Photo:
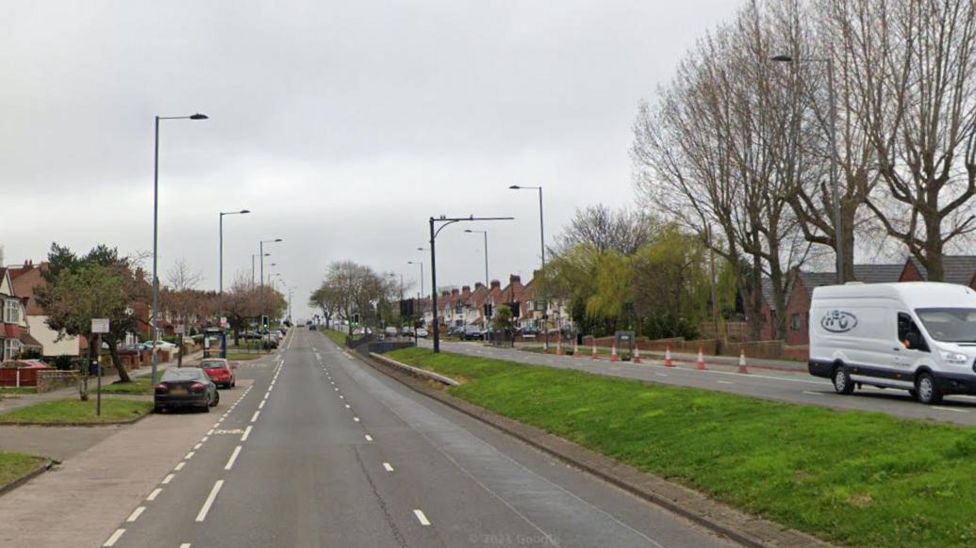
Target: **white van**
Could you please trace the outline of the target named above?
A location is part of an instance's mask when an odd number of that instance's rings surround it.
[[[976,291],[961,285],[932,282],[912,282],[871,284],[854,283],[818,287],[813,290],[809,321],[810,352],[809,371],[812,375],[832,379],[836,392],[847,395],[863,385],[907,390],[922,403],[936,403],[948,394],[976,394]]]

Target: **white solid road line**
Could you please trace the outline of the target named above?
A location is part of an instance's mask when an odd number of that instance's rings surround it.
[[[413,511],[418,520],[423,526],[427,526],[431,525],[430,521],[427,518],[421,509],[416,509]]]
[[[238,445],[234,450],[227,463],[225,466],[225,470],[231,470],[237,458],[241,451],[242,446]]]
[[[936,409],[940,410],[956,412],[961,413],[968,413],[969,411],[965,409],[961,409],[948,407],[936,406],[931,406],[932,409]]]
[[[203,522],[223,484],[224,480],[217,480],[208,496],[196,517],[196,522]]]
[[[161,493],[162,489],[163,488],[156,488],[147,496],[146,500],[149,501],[154,501],[159,494]]]
[[[373,441],[373,439],[369,434],[365,434],[365,439],[368,441]]]
[[[247,426],[243,434],[242,433],[241,441],[247,441],[252,429],[252,425],[248,425],[250,426]]]
[[[185,461],[182,461],[178,463],[174,468],[175,471],[180,471],[184,467],[186,463]]]
[[[720,384],[732,385],[735,382],[729,381],[718,380],[717,382]]]
[[[261,411],[255,411],[255,412],[252,417],[250,422],[256,422],[257,418],[258,419],[260,412]]]
[[[165,485],[170,483],[174,477],[174,474],[170,473],[172,474],[169,474],[163,479],[161,483]]]
[[[804,391],[802,391],[803,394],[819,396],[824,395],[822,392]]]
[[[394,470],[394,469],[390,463],[386,462],[384,462],[383,465],[386,471],[391,472],[395,471]]]
[[[136,521],[141,514],[145,511],[146,507],[140,506],[135,509],[129,516],[126,521],[130,523]]]
[[[111,547],[115,545],[115,544],[124,533],[126,529],[119,528],[109,537],[103,545],[105,547]]]
[[[180,545],[180,548],[191,548],[191,543],[184,543]]]

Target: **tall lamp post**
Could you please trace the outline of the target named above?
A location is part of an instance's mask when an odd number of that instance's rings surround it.
[[[260,240],[259,243],[260,269],[260,297],[262,306],[261,307],[262,313],[266,311],[266,304],[264,290],[264,260],[265,254],[263,250],[264,243],[278,243],[284,241],[280,238],[276,238],[274,239]],[[270,328],[269,330],[268,337],[270,342]]]
[[[230,212],[219,212],[219,286],[218,309],[218,322],[221,322],[223,315],[222,299],[223,293],[223,216],[228,215],[248,214],[250,211],[246,209],[241,209],[243,210]],[[222,323],[219,327],[223,328]]]
[[[478,230],[466,229],[464,233],[482,233],[484,240],[484,257],[485,279],[485,285],[486,289],[489,288],[489,277],[488,254],[488,240],[487,238],[488,230]],[[484,328],[487,332],[488,326],[488,321],[487,314],[483,311],[482,313],[484,321]]]
[[[838,284],[843,284],[846,280],[845,274],[844,249],[841,208],[838,183],[838,162],[836,136],[836,100],[834,86],[834,69],[832,57],[820,58],[806,58],[796,59],[788,55],[775,55],[770,60],[777,62],[791,63],[795,61],[799,63],[826,63],[828,77],[829,123],[828,134],[831,160],[829,173],[831,190],[831,198],[833,202],[834,230],[836,261],[835,266]]]
[[[431,298],[433,317],[433,350],[436,354],[440,352],[439,330],[439,323],[437,314],[436,255],[435,245],[436,237],[446,226],[460,222],[487,221],[514,220],[514,217],[475,217],[472,215],[468,217],[449,218],[443,215],[438,218],[430,217],[429,221],[432,283]],[[435,227],[439,222],[441,226]]]
[[[420,265],[420,278],[421,286],[419,295],[422,296],[424,292],[423,285],[424,274],[423,261],[408,261],[407,264],[412,265]]]
[[[541,258],[541,263],[542,269],[539,273],[544,276],[546,263],[546,258],[544,238],[543,190],[543,186],[530,186],[512,185],[507,188],[514,190],[538,190],[539,208],[540,238]],[[548,351],[549,345],[548,322],[548,299],[544,292],[542,293],[543,307],[543,318],[544,344],[544,350]],[[543,281],[543,289],[546,285]]]
[[[159,338],[157,321],[158,317],[159,288],[158,271],[158,189],[159,155],[159,124],[161,120],[176,120],[180,119],[197,120],[205,120],[209,117],[200,113],[187,116],[155,116],[154,170],[153,209],[153,254],[152,281],[153,285],[151,319],[151,328],[153,340],[153,348],[151,372],[151,380],[155,382],[158,363],[158,349],[156,342]]]

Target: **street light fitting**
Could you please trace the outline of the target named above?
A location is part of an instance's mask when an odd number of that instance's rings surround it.
[[[772,62],[773,61],[780,62],[792,62],[793,60],[792,56],[786,55],[777,55],[771,57]]]
[[[518,189],[522,188],[518,185],[512,185],[507,188],[511,189]]]
[[[238,212],[241,214],[246,214],[251,213],[251,211],[246,209],[244,209]]]
[[[206,120],[210,118],[206,115],[201,113],[197,113],[190,116],[189,115],[189,119],[194,120]]]

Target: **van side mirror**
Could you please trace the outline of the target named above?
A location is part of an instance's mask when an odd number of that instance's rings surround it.
[[[922,345],[921,337],[919,333],[915,332],[910,332],[906,334],[906,340],[908,341],[910,349],[919,349]]]

